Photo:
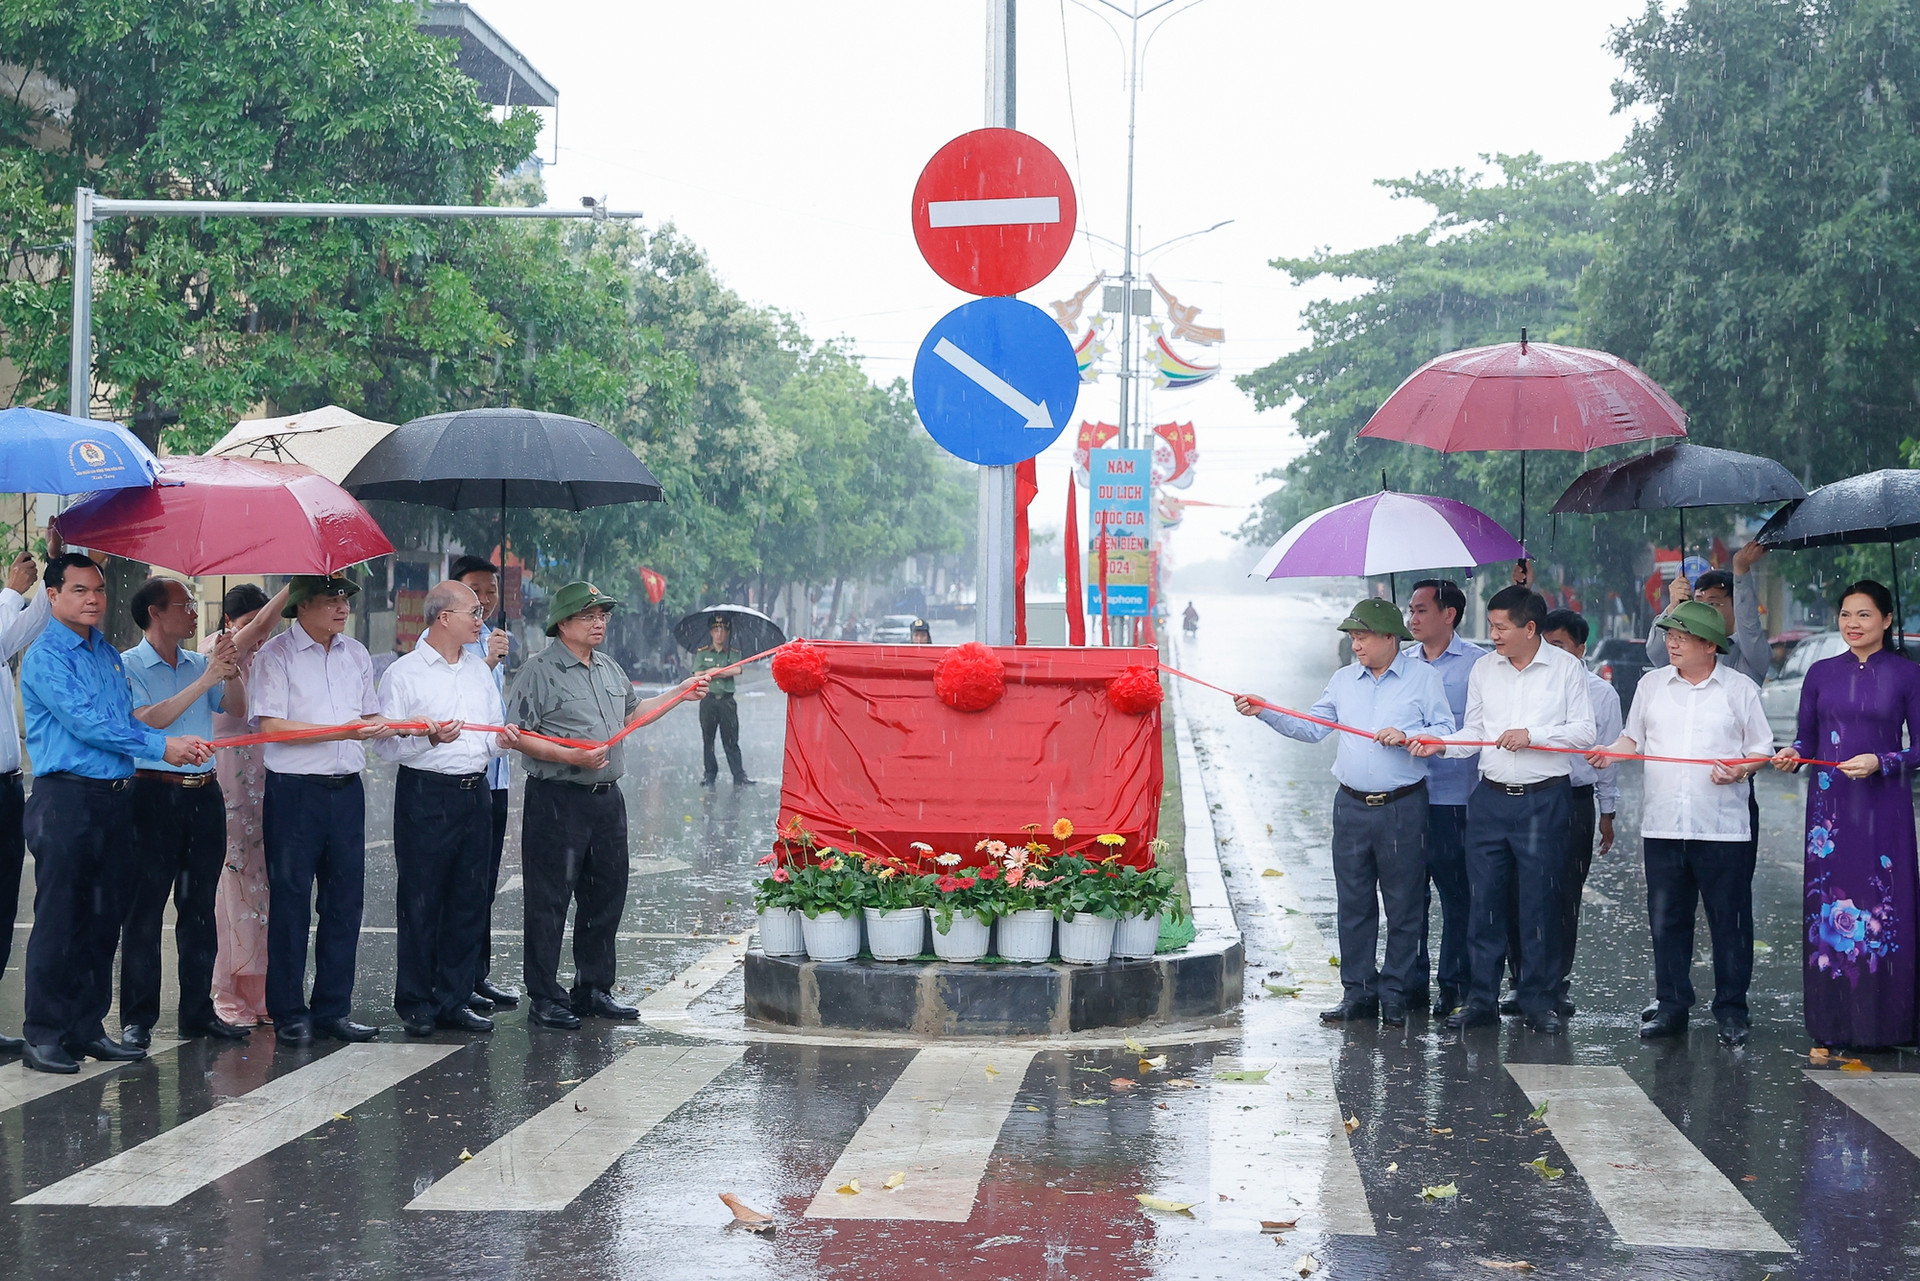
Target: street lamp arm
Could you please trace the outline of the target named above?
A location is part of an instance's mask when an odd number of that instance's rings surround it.
[[[1131,10],[1122,8],[1111,0],[1094,0],[1132,22],[1136,22],[1176,2],[1176,0],[1162,0],[1143,11],[1135,12]]]
[[[1139,255],[1142,259],[1162,249],[1185,240],[1208,234],[1234,222],[1234,219],[1228,219],[1217,223],[1208,228],[1183,234],[1161,242],[1147,249],[1141,250]]]

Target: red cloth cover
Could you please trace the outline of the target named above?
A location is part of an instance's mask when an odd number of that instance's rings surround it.
[[[1140,867],[1151,862],[1147,844],[1155,837],[1163,781],[1160,709],[1129,715],[1110,704],[1106,685],[1130,667],[1158,662],[1152,649],[996,648],[1005,665],[1006,694],[985,711],[970,713],[949,708],[934,694],[933,675],[947,648],[813,641],[829,657],[827,678],[816,697],[789,699],[780,822],[798,819],[821,843],[911,858],[914,840],[962,855],[969,866],[986,861],[973,847],[981,839],[1025,840],[1028,823],[1054,852],[1085,850],[1104,855],[1093,839],[1104,832],[1124,835],[1123,862]],[[1051,825],[1063,816],[1073,822],[1074,834],[1063,843],[1052,838]]]

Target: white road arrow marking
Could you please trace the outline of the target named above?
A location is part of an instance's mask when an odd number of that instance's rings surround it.
[[[943,201],[928,201],[929,227],[943,228],[1021,224],[1051,224],[1060,222],[1059,197],[1032,197]]]
[[[935,344],[934,353],[1022,417],[1028,429],[1055,430],[1045,401],[1035,403],[944,337]]]

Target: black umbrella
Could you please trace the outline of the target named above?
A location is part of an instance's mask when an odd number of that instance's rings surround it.
[[[1801,500],[1780,510],[1766,523],[1756,539],[1769,548],[1794,549],[1886,542],[1889,548],[1896,616],[1896,634],[1904,645],[1896,543],[1920,535],[1920,470],[1888,469],[1840,480],[1818,488]]]
[[[1576,478],[1552,509],[1555,514],[1678,509],[1681,550],[1685,551],[1684,510],[1691,507],[1746,505],[1806,498],[1806,490],[1781,463],[1756,455],[1684,443],[1594,468]]]
[[[690,652],[710,643],[709,631],[712,619],[723,616],[730,624],[730,646],[744,656],[754,655],[787,643],[787,637],[770,617],[752,608],[733,604],[720,604],[701,609],[684,617],[674,625],[673,634],[676,641]]]

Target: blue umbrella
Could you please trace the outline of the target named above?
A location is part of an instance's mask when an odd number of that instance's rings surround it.
[[[73,494],[151,486],[159,476],[160,464],[151,451],[127,430],[110,422],[84,420],[23,406],[0,410],[0,493]]]

